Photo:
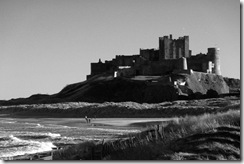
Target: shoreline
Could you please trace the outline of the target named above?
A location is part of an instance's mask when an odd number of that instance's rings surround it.
[[[58,124],[61,125],[67,125],[68,122],[63,120],[67,119],[70,120],[74,120],[67,126],[80,126],[81,122],[84,126],[91,127],[112,127],[110,126],[117,127],[135,127],[145,129],[151,127],[156,124],[161,123],[162,125],[162,119],[166,122],[170,122],[178,117],[182,118],[186,115],[189,115],[186,117],[198,117],[197,115],[207,114],[214,115],[217,113],[224,113],[230,110],[240,110],[241,105],[240,104],[240,99],[229,99],[217,98],[219,99],[214,98],[214,99],[203,100],[189,101],[180,101],[163,104],[157,106],[157,108],[153,105],[151,106],[152,108],[138,109],[127,108],[126,106],[120,107],[122,106],[116,106],[108,107],[111,109],[106,109],[107,106],[98,107],[97,111],[107,110],[104,113],[110,112],[114,113],[123,111],[127,112],[132,110],[133,115],[131,114],[129,118],[127,117],[120,118],[110,117],[115,121],[109,121],[108,118],[102,118],[97,115],[96,119],[92,119],[91,124],[86,124],[84,117],[79,114],[80,117],[73,117],[75,118],[67,117],[55,117],[53,118],[60,118]],[[12,116],[5,113],[0,114],[0,118],[33,119],[33,120],[52,119],[53,117],[49,117],[49,118],[43,116],[39,117],[31,117],[33,116],[18,117],[18,115]],[[156,118],[150,117],[142,117],[138,118],[137,111],[138,112],[142,112],[147,111],[145,115],[149,110],[153,115],[150,116],[156,116],[154,110],[160,113],[164,113],[164,116],[172,116],[170,117],[163,118],[162,115],[156,115],[161,117]],[[40,154],[46,152],[41,152],[39,153],[29,154],[17,156],[16,155],[14,160],[25,160],[22,158],[28,158],[31,156]],[[89,109],[79,109],[80,111],[85,113]],[[116,116],[123,116],[126,114],[122,112]],[[28,114],[28,112],[25,112],[21,114]],[[53,150],[46,153],[54,152]],[[133,116],[137,116],[134,118],[130,118]],[[69,146],[65,146],[62,148],[66,148]],[[93,111],[90,112],[94,115]],[[61,108],[60,111],[64,111]],[[70,110],[66,110],[67,113]],[[138,106],[134,107],[138,108]],[[49,111],[49,109],[46,110]]]
[[[96,142],[89,141],[75,144],[72,146],[64,146],[63,149],[42,152],[13,157],[13,160],[90,160],[106,159],[109,160],[134,159],[134,155],[131,154],[131,149],[135,154],[146,153],[144,156],[139,156],[143,159],[151,158],[149,153],[158,154],[158,148],[162,151],[160,156],[158,156],[154,159],[161,160],[173,160],[178,159],[188,160],[192,158],[206,160],[222,160],[224,155],[228,155],[224,159],[232,159],[236,160],[240,159],[240,151],[236,151],[240,142],[240,110],[234,110],[230,109],[226,112],[222,112],[209,115],[208,113],[200,116],[188,116],[175,121],[168,122],[166,126],[162,125],[152,127],[133,135],[128,135],[129,138],[119,138],[112,140],[105,141],[100,140]],[[232,151],[228,152],[218,151],[218,156],[214,156],[215,154],[211,152],[211,146],[204,142],[199,141],[203,139],[208,141],[212,135],[222,136],[222,133],[229,133],[225,136],[226,140],[234,140],[236,143],[234,149],[233,144],[221,139],[219,143],[223,146],[227,144],[226,150],[233,149]],[[204,144],[210,150],[205,150],[210,155],[195,154],[178,153],[178,147],[181,147],[185,152],[189,152],[193,151],[195,147],[191,148],[189,138],[196,138],[195,145]],[[142,146],[146,148],[144,151],[141,151]],[[233,152],[235,156],[231,155],[233,150]],[[211,145],[217,147],[217,145]],[[196,149],[200,149],[197,146]],[[172,148],[173,152],[170,151]],[[210,142],[214,142],[214,140]]]
[[[164,124],[168,124],[165,122],[169,122],[173,120],[175,118],[170,118],[166,119],[160,118],[154,119],[156,118],[138,118],[127,120],[121,119],[113,121],[110,121],[106,119],[97,118],[93,123],[87,124],[84,122],[83,124],[89,128],[93,128],[93,127],[97,128],[116,127],[128,127],[128,129],[137,127],[139,132],[135,133],[129,133],[124,135],[120,137],[113,137],[105,139],[105,141],[110,141],[122,139],[128,138],[123,136],[129,136],[140,133],[147,129],[149,127],[159,124],[163,125]],[[34,160],[39,156],[48,156],[58,150],[61,150],[73,145],[78,145],[86,142],[91,140],[84,140],[85,141],[79,143],[73,144],[67,144],[60,146],[60,145],[55,149],[48,151],[38,152],[31,154],[25,153],[27,154],[22,155],[18,155],[7,157],[1,157],[2,160]],[[100,140],[92,140],[94,142],[98,142],[102,141],[102,139]],[[75,126],[75,125],[71,123],[71,126]],[[68,124],[64,124],[62,125],[66,125]],[[56,146],[58,145],[53,144]]]

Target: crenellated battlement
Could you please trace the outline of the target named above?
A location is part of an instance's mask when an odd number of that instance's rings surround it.
[[[174,40],[171,34],[169,36],[159,37],[159,49],[152,48],[150,49],[140,49],[139,54],[133,55],[116,55],[114,59],[107,61],[103,62],[99,59],[99,63],[91,63],[91,74],[86,77],[89,78],[95,75],[103,73],[108,73],[112,75],[130,77],[138,75],[158,76],[163,75],[170,73],[174,71],[184,70],[184,71],[192,69],[192,70],[200,72],[211,73],[221,75],[220,66],[220,58],[219,53],[220,49],[214,47],[212,48],[208,48],[208,52],[205,54],[200,53],[193,56],[189,47],[189,36],[184,36]]]

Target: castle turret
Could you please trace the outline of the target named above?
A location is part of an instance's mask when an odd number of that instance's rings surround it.
[[[172,41],[173,40],[167,37],[169,36],[165,36],[163,37],[159,37],[159,59],[160,61],[166,59],[170,59],[170,47],[171,49],[170,45]]]
[[[208,55],[210,59],[213,63],[214,64],[213,67],[212,73],[214,73],[218,75],[221,75],[220,66],[220,58],[219,54],[220,48],[219,48],[213,47],[215,48],[208,48]]]
[[[184,40],[183,45],[183,57],[187,57],[186,58],[190,57],[189,48],[189,36],[184,36],[183,42]]]

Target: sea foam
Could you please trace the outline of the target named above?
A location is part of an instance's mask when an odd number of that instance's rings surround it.
[[[23,140],[19,138],[12,135],[11,135],[8,137],[12,140],[11,144],[17,145],[16,146],[16,147],[12,146],[8,148],[5,148],[3,152],[2,150],[0,153],[0,159],[4,157],[10,157],[19,155],[30,154],[38,153],[39,152],[50,151],[53,149],[51,148],[57,147],[51,142],[42,142],[30,140]],[[19,146],[20,144],[24,144],[26,145],[17,147],[18,144]]]

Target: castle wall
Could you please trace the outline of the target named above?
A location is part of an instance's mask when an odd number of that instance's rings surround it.
[[[158,61],[152,62],[149,64],[141,66],[140,69],[142,71],[140,71],[142,75],[146,75],[157,76],[165,74],[171,72],[175,69],[177,69],[178,64],[178,60],[164,60],[162,61]]]
[[[140,56],[141,56],[145,59],[151,61],[159,61],[159,55],[158,50],[152,49],[140,49]]]
[[[199,54],[201,55],[193,56],[192,56],[188,58],[183,57],[178,59],[172,59],[164,60],[156,62],[152,62],[149,64],[142,64],[141,68],[140,66],[141,72],[139,72],[143,75],[159,75],[166,74],[170,72],[172,72],[176,70],[186,70],[191,69],[195,71],[208,73],[206,72],[211,72],[212,68],[211,67],[211,63],[214,62],[212,58],[208,55],[204,54]]]
[[[219,50],[218,48],[208,48],[208,53],[206,54],[199,54],[195,56],[191,56],[191,57],[187,59],[187,63],[190,69],[193,69],[194,71],[203,72],[213,73],[219,75],[221,75],[220,67],[220,63]]]
[[[187,58],[187,62],[188,68],[194,70],[194,71],[203,72],[207,72],[206,63],[207,65],[209,60],[207,56],[208,55],[202,54],[198,54],[200,55],[189,57],[191,58]]]
[[[195,71],[209,73],[213,73],[221,76],[220,65],[220,57],[218,48],[208,48],[207,54],[203,54],[201,53],[195,56],[191,56],[191,50],[189,50],[189,36],[180,37],[177,39],[172,39],[172,35],[169,36],[159,37],[159,49],[140,49],[140,54],[138,55],[124,56],[126,55],[117,55],[116,58],[110,61],[106,61],[103,64],[99,59],[99,63],[91,63],[91,75],[86,77],[91,77],[97,74],[107,72],[113,74],[115,70],[120,74],[124,76],[141,75],[157,75],[157,76],[169,73],[175,71],[186,71],[191,69]],[[122,66],[129,66],[131,67],[121,70],[119,67]]]
[[[107,69],[106,64],[102,63],[91,63],[91,75],[94,75],[102,73],[106,71],[107,71]]]
[[[91,63],[91,75],[94,75],[109,71],[112,72],[118,69],[118,77],[119,76],[125,76],[146,75],[153,76],[166,74],[172,72],[176,70],[181,70],[181,71],[189,69],[200,72],[204,72],[209,73],[214,72],[220,73],[218,65],[219,61],[219,55],[215,51],[217,50],[209,49],[208,54],[199,54],[195,56],[192,56],[188,58],[183,57],[178,59],[172,59],[157,61],[150,61],[150,60],[154,53],[154,51],[149,49],[150,50],[142,50],[141,52],[142,56],[134,55],[136,56],[116,56],[116,59],[112,61],[107,61],[104,63],[100,62],[96,63]],[[125,69],[119,70],[119,66],[131,66],[131,69]]]
[[[117,72],[117,76],[122,77],[130,77],[135,76],[135,69],[131,68],[127,68],[129,69],[119,69]]]
[[[127,56],[121,55],[117,55],[115,59],[115,62],[117,66],[133,66],[135,62],[136,58],[138,58],[139,55]]]
[[[105,61],[105,63],[101,62],[101,61],[100,59],[98,63],[91,63],[91,73],[88,77],[87,75],[87,79],[88,79],[93,76],[99,74],[106,72],[108,72],[113,73],[113,72],[116,68],[115,64],[114,66],[114,61]]]

